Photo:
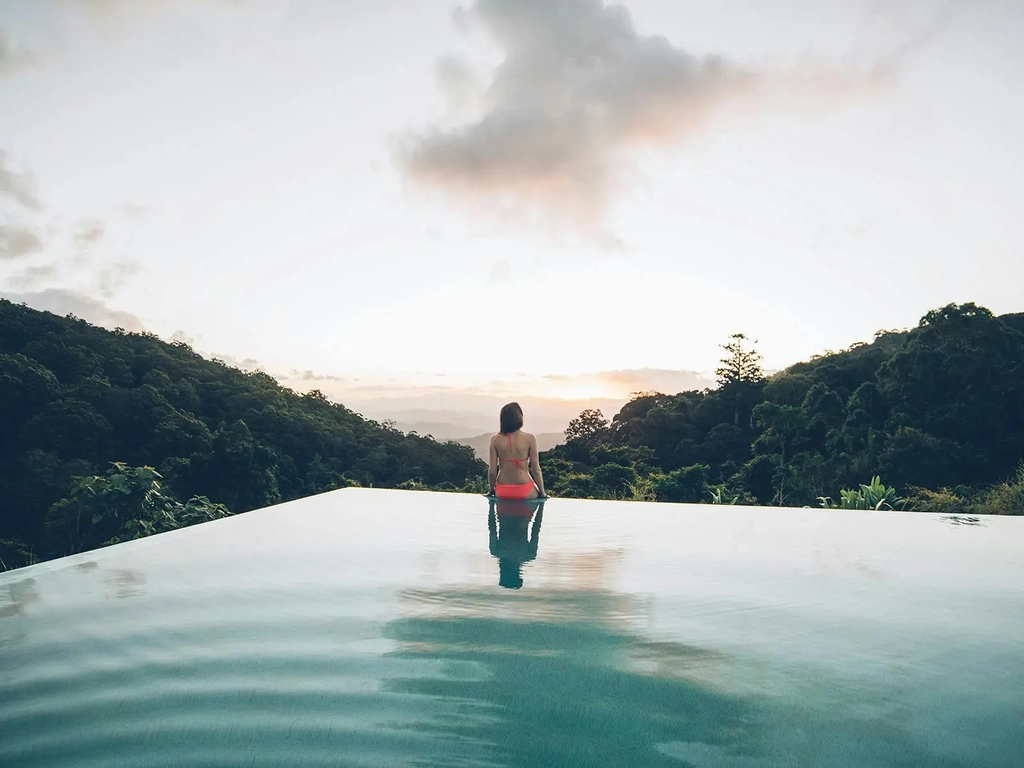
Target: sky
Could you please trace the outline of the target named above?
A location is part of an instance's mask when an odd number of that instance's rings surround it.
[[[297,389],[316,386],[346,402],[418,395],[465,395],[584,399],[683,385],[714,369],[730,333],[754,337],[769,370],[871,338],[877,330],[913,326],[926,311],[951,302],[974,301],[1000,313],[1024,310],[1020,161],[1024,151],[1024,4],[1011,0],[632,0],[624,5],[591,0],[348,0],[344,2],[238,0],[0,0],[0,296],[110,327],[145,329],[243,367],[261,367]]]

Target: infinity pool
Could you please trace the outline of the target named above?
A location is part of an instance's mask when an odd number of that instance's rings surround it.
[[[790,766],[1022,766],[1024,758],[1024,519],[951,518],[928,514],[720,507],[554,499],[543,507],[500,505],[469,495],[348,489],[0,575],[0,766],[592,766],[759,768]]]

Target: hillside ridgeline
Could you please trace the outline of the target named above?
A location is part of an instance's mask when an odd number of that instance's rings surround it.
[[[0,569],[54,557],[182,524],[181,519],[197,522],[351,485],[482,490],[485,468],[469,447],[408,434],[366,419],[314,391],[302,396],[285,388],[264,372],[246,373],[200,356],[184,343],[167,343],[151,334],[104,330],[72,317],[59,317],[0,299]],[[151,466],[157,475],[139,470]]]
[[[774,505],[927,509],[940,512],[1024,514],[1024,314],[997,316],[975,304],[951,305],[927,313],[916,328],[906,331],[879,331],[873,341],[799,363],[769,377],[763,375],[754,345],[739,333],[726,345],[717,388],[673,394],[639,393],[608,423],[600,412],[585,411],[567,427],[567,443],[543,455],[545,476],[552,493],[563,496]]]

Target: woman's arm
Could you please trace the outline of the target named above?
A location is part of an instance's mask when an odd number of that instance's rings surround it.
[[[535,435],[531,435],[531,442],[529,452],[530,472],[536,484],[541,497],[546,496],[542,472],[539,461],[539,454],[536,437]]]
[[[498,473],[498,458],[496,446],[493,436],[489,445],[488,489],[489,487],[489,495],[494,496],[496,492],[495,486]]]

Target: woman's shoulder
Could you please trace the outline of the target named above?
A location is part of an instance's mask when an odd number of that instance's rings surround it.
[[[524,430],[520,430],[520,434],[525,438],[530,441],[534,441],[536,439],[534,434]]]

